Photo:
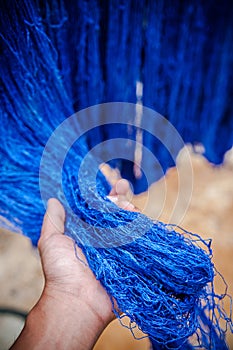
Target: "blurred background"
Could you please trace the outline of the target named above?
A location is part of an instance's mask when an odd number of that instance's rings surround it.
[[[224,163],[221,167],[212,166],[204,157],[190,149],[193,172],[193,188],[191,198],[185,196],[185,186],[190,186],[190,174],[186,175],[188,159],[182,150],[178,158],[177,168],[171,168],[164,178],[152,185],[147,192],[132,198],[134,204],[151,217],[169,223],[172,215],[172,223],[177,223],[187,230],[199,234],[204,238],[212,238],[212,245],[215,265],[223,275],[228,285],[228,293],[233,296],[233,149],[226,154]],[[24,323],[24,318],[6,312],[11,309],[22,311],[26,313],[31,309],[38,299],[42,291],[44,282],[38,252],[25,237],[1,229],[0,234],[0,307],[2,311],[0,315],[0,350],[8,349],[20,332]],[[135,340],[129,330],[121,326],[118,320],[114,320],[104,332],[96,345],[95,350],[149,349],[149,343],[147,339]],[[218,279],[215,286],[218,293],[224,292],[224,284]],[[233,337],[228,329],[227,337],[230,349],[233,349]],[[174,213],[174,208],[178,193],[181,199]],[[225,306],[229,313],[230,307],[230,301],[226,299]],[[182,189],[179,185],[179,180],[182,176]],[[139,331],[138,337],[142,336]]]

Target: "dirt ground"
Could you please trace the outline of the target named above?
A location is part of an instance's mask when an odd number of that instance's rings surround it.
[[[133,202],[149,216],[167,222],[177,223],[187,230],[201,234],[205,238],[212,238],[213,242],[214,261],[218,270],[223,274],[229,287],[228,293],[233,296],[233,150],[227,154],[223,167],[213,167],[201,156],[191,152],[191,164],[188,155],[181,151],[176,169],[170,169],[164,178],[151,186],[149,192],[133,198]],[[38,299],[43,287],[43,279],[40,262],[37,250],[33,248],[30,243],[25,237],[2,230],[0,234],[0,308],[10,308],[22,310],[28,312]],[[147,340],[138,341],[133,338],[129,330],[120,326],[117,319],[106,329],[96,345],[95,350],[124,350],[128,349],[139,350],[149,349],[149,345]],[[7,314],[0,314],[0,350],[7,350],[23,327],[23,319]],[[233,349],[233,337],[229,330],[227,335],[230,349]],[[223,284],[217,281],[217,292],[223,292]],[[229,302],[226,302],[226,309],[230,310]],[[192,172],[188,171],[191,165]]]

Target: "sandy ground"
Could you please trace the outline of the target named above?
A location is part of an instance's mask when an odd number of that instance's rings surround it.
[[[168,222],[177,223],[188,230],[199,233],[206,238],[213,238],[214,261],[218,270],[224,275],[229,287],[228,292],[233,296],[233,154],[231,150],[227,155],[224,165],[220,167],[213,167],[201,156],[191,153],[191,162],[188,155],[182,152],[179,158],[177,169],[170,169],[164,178],[152,185],[148,193],[132,198],[135,204],[151,217]],[[5,231],[0,231],[0,308],[11,308],[23,310],[28,312],[38,299],[43,287],[43,279],[40,262],[37,251],[33,249],[30,243],[25,237]],[[138,341],[133,338],[128,329],[121,327],[116,319],[106,330],[96,345],[95,350],[116,350],[134,349],[146,350],[149,346],[147,340]],[[23,320],[18,317],[0,314],[0,350],[7,350],[19,333],[23,325]],[[233,349],[233,337],[228,330],[228,340],[230,349]],[[217,291],[223,291],[223,284],[217,281]],[[229,311],[229,303],[226,302],[226,307]]]

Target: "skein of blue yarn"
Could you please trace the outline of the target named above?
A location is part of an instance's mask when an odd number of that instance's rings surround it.
[[[143,332],[149,336],[155,348],[201,348],[226,349],[225,336],[219,322],[219,317],[231,323],[217,302],[224,296],[217,296],[214,291],[213,282],[215,273],[210,245],[199,237],[159,222],[153,222],[144,215],[119,209],[105,197],[111,188],[100,172],[95,183],[96,170],[100,162],[97,158],[90,157],[86,175],[78,179],[78,173],[85,157],[93,145],[105,139],[103,135],[113,139],[115,128],[104,126],[104,131],[94,130],[72,145],[62,166],[62,184],[58,171],[60,151],[66,150],[66,139],[73,138],[81,127],[79,119],[72,130],[67,130],[66,138],[58,138],[59,148],[53,148],[41,170],[41,161],[47,141],[61,123],[78,109],[97,103],[116,100],[135,102],[135,80],[139,78],[142,61],[140,48],[145,32],[145,25],[141,34],[138,48],[136,38],[131,38],[129,46],[130,23],[139,23],[143,19],[140,1],[133,11],[126,3],[110,2],[109,9],[106,4],[101,7],[97,1],[90,2],[82,1],[65,3],[55,1],[47,2],[47,6],[38,6],[37,2],[10,2],[6,4],[1,3],[0,99],[1,103],[0,127],[0,179],[0,226],[8,226],[4,218],[30,238],[36,245],[44,212],[44,201],[53,196],[59,199],[65,207],[67,215],[66,232],[82,249],[93,272],[112,298],[116,300],[119,309],[130,318],[132,325],[136,323]],[[134,58],[133,52],[135,48],[135,65],[126,64],[114,66],[112,52],[116,38],[119,42],[121,54],[117,58],[118,63]],[[104,30],[98,26],[105,16],[109,19],[107,47],[99,40],[99,33],[104,36]],[[144,98],[153,103],[147,88],[153,84],[144,80],[145,92]],[[150,25],[146,30],[148,48],[152,43],[154,34],[150,34]],[[146,53],[143,72],[153,64]],[[163,152],[158,152],[165,168],[170,166],[169,160],[163,158]],[[118,134],[128,136],[127,127],[123,126]],[[78,21],[71,15],[72,11],[79,14]],[[224,145],[224,151],[229,147],[229,137]],[[154,143],[150,143],[148,135],[148,147],[154,149]],[[120,20],[125,26],[113,26]],[[43,201],[41,196],[40,180],[43,186]],[[197,340],[189,339],[193,334],[197,335]],[[101,58],[106,56],[107,60],[105,66]],[[130,138],[135,139],[135,131]],[[216,119],[216,127],[220,119]],[[208,140],[208,135],[202,139]],[[114,310],[118,317],[122,317]]]

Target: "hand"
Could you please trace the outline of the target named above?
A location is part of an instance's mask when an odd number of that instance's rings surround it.
[[[109,297],[104,289],[89,268],[81,249],[74,245],[73,239],[63,235],[64,231],[65,213],[61,204],[55,199],[48,200],[48,208],[45,215],[40,238],[38,246],[41,257],[42,265],[45,277],[45,285],[44,294],[62,299],[67,298],[73,302],[77,300],[81,301],[90,311],[104,327],[113,319],[112,304]],[[76,254],[79,258],[78,260]]]
[[[41,232],[41,237],[38,244],[40,254],[45,278],[45,286],[41,298],[29,314],[24,328],[20,336],[12,347],[15,350],[23,349],[54,350],[77,349],[81,350],[92,349],[99,336],[106,326],[114,317],[112,310],[112,304],[108,295],[87,265],[85,257],[80,249],[74,246],[74,242],[68,237],[63,235],[64,231],[65,213],[61,204],[55,199],[48,200],[48,207],[45,215]],[[124,209],[136,211],[132,204],[127,200],[127,194],[129,191],[129,186],[127,180],[120,180],[115,184],[108,198]],[[75,249],[79,258],[75,255]]]
[[[118,206],[123,209],[130,211],[138,212],[140,210],[134,206],[130,201],[132,198],[133,194],[130,188],[129,183],[126,179],[121,179],[116,182],[112,188],[108,197],[108,198]]]

